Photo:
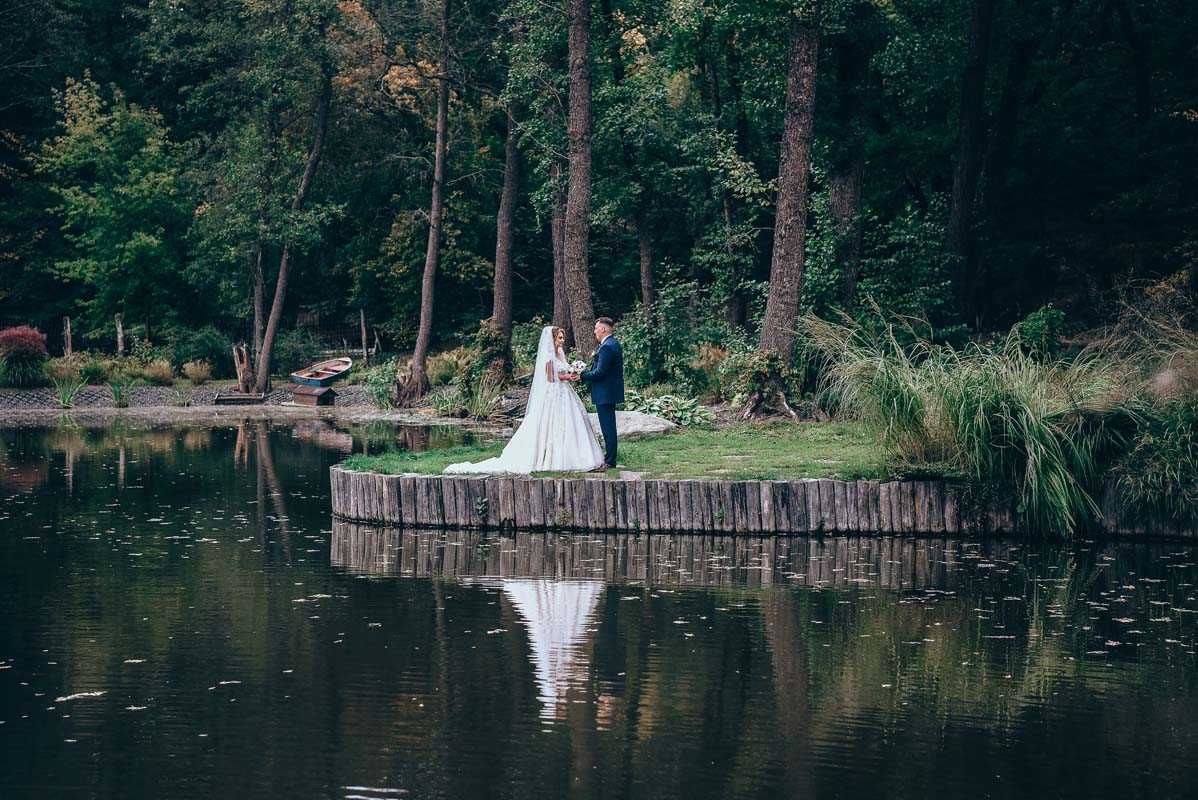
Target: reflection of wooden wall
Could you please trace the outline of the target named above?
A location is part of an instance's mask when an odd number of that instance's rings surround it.
[[[987,531],[1012,533],[1016,516],[1009,503],[995,503],[987,509],[969,510],[962,486],[940,481],[886,481],[807,479],[784,481],[666,480],[630,480],[598,478],[543,478],[508,476],[381,475],[331,468],[332,512],[344,519],[409,527],[667,532],[703,531],[741,534],[834,532],[841,533],[948,534],[978,535]],[[1182,531],[1139,526],[1122,532],[1180,535]]]
[[[367,574],[459,578],[539,578],[645,582],[652,585],[737,586],[795,585],[826,588],[877,587],[892,589],[943,587],[959,572],[960,563],[985,559],[1012,560],[1019,545],[993,541],[984,545],[950,540],[887,536],[786,537],[685,534],[567,534],[524,532],[495,536],[468,530],[430,531],[371,526],[334,519],[330,558],[334,566]]]

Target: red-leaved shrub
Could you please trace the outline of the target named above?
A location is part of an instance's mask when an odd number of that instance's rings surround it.
[[[46,336],[35,328],[27,325],[20,325],[0,330],[0,358],[16,361],[34,361],[48,358],[47,341]]]

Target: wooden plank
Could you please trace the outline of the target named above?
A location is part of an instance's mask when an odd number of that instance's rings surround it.
[[[820,507],[820,519],[823,530],[828,531],[837,531],[837,525],[835,492],[832,481],[828,479],[819,479],[818,488]]]
[[[804,533],[809,531],[806,502],[806,491],[804,482],[800,480],[787,481],[787,508],[789,519],[789,532],[794,533]]]
[[[657,517],[660,530],[664,532],[674,530],[673,521],[671,516],[669,500],[669,481],[655,481]]]
[[[491,529],[499,528],[501,524],[500,505],[500,479],[496,477],[486,477],[484,482],[487,501],[485,517],[483,522],[485,527]]]
[[[747,530],[752,533],[760,533],[762,529],[761,491],[758,482],[742,482],[742,490],[744,494],[745,509],[746,513]]]
[[[889,533],[893,532],[893,524],[890,501],[890,482],[881,482],[878,488],[878,505],[879,523],[878,528],[881,533]]]
[[[709,480],[699,480],[694,483],[693,492],[697,513],[696,526],[699,531],[708,532],[714,530],[714,512],[713,487],[716,482]]]
[[[388,523],[394,525],[401,525],[403,521],[399,492],[399,480],[397,476],[387,475],[384,479],[384,520]]]
[[[910,533],[915,531],[915,502],[913,482],[907,481],[899,482],[899,486],[901,529],[903,533]]]
[[[622,531],[628,531],[628,512],[626,492],[627,488],[627,482],[621,479],[607,481],[606,492],[611,504],[609,508],[611,525],[613,530]]]
[[[456,482],[452,478],[442,477],[438,479],[441,490],[445,527],[458,528],[461,524],[459,520],[457,490]]]
[[[508,475],[498,479],[498,484],[500,504],[500,526],[506,528],[514,527],[515,515],[515,498],[514,479]]]
[[[944,532],[951,534],[956,534],[961,532],[959,513],[958,496],[956,487],[951,484],[947,484],[944,489],[944,502],[943,506],[944,510]]]
[[[926,483],[921,481],[908,482],[912,496],[913,520],[913,531],[920,533],[926,533],[930,531],[930,524],[927,506],[928,501]]]
[[[445,523],[444,506],[442,492],[442,482],[439,477],[430,477],[426,479],[427,489],[429,493],[430,511],[432,524],[438,527],[443,527]]]
[[[927,483],[928,491],[928,509],[929,529],[931,533],[938,534],[945,532],[943,484],[939,481],[931,481]]]
[[[845,532],[854,530],[850,522],[848,488],[847,482],[840,480],[833,480],[833,484],[836,512],[836,527],[838,531]]]
[[[527,530],[530,526],[531,513],[529,499],[529,486],[530,480],[526,478],[513,478],[512,482],[513,498],[513,523],[516,528],[522,530]]]
[[[535,529],[545,527],[544,479],[538,478],[530,478],[527,482],[528,526]]]
[[[731,480],[720,480],[720,501],[719,508],[720,517],[719,521],[720,531],[731,533],[737,530],[737,515],[733,497]]]
[[[775,533],[779,532],[779,528],[775,513],[774,502],[775,498],[773,481],[761,481],[758,486],[760,495],[758,501],[762,532]]]
[[[604,487],[605,479],[589,479],[585,481],[589,486],[587,492],[590,529],[598,531],[605,530],[608,526],[606,514],[607,507]]]
[[[682,525],[681,514],[681,492],[680,481],[676,480],[671,480],[666,482],[667,491],[666,498],[668,505],[668,512],[670,523],[670,529],[674,531],[680,531],[685,530]]]
[[[644,511],[643,486],[643,481],[636,480],[623,481],[625,489],[626,509],[626,521],[627,529],[631,531],[638,531],[643,524]]]
[[[405,475],[400,477],[400,495],[402,512],[405,524],[415,526],[420,525],[415,488],[415,477]]]

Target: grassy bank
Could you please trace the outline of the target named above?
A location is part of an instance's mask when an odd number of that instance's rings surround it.
[[[647,477],[750,479],[776,479],[802,477],[876,478],[888,475],[883,455],[876,438],[860,423],[781,424],[741,425],[717,429],[685,429],[621,443],[620,462],[625,469],[645,473]],[[484,445],[466,446],[416,453],[401,452],[372,456],[353,456],[343,464],[349,469],[387,473],[440,473],[448,463],[480,460],[500,453],[503,442]]]

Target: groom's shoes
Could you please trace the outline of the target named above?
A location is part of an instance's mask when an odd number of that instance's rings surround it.
[[[610,464],[604,463],[588,471],[595,473],[604,473],[612,468]]]

